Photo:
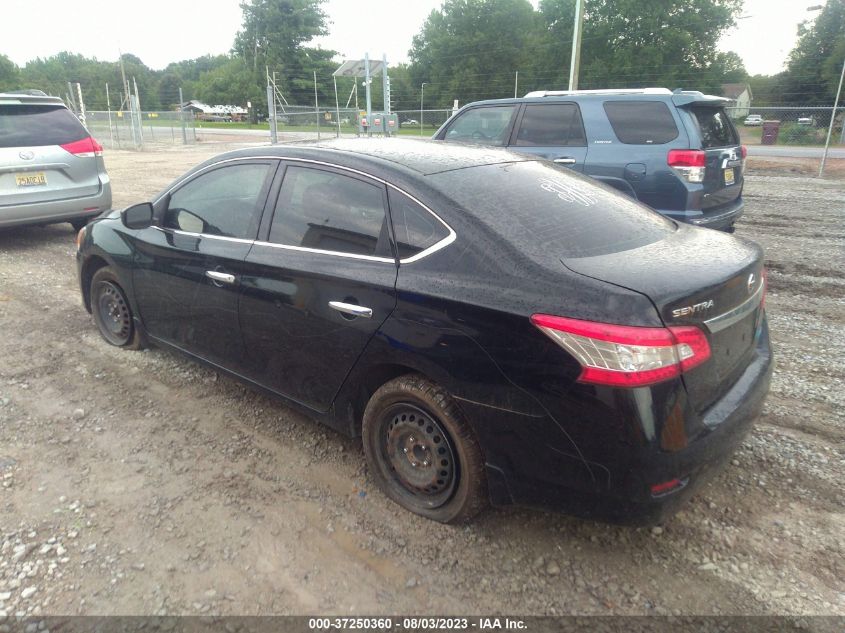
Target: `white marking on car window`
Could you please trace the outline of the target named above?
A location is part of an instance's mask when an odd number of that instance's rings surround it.
[[[575,183],[558,180],[554,180],[547,178],[543,178],[539,180],[542,189],[551,193],[555,193],[558,198],[567,202],[575,202],[588,207],[596,204],[596,200],[591,194],[589,190]]]

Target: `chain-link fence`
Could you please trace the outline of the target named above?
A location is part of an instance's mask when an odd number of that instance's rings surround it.
[[[845,144],[845,107],[837,107],[835,115],[832,106],[822,107],[771,106],[763,107],[730,107],[726,109],[740,133],[742,143],[748,145],[764,144],[771,145],[824,146],[832,116],[834,125],[830,145]]]
[[[359,124],[364,115],[364,111],[351,108],[330,108],[315,110],[313,106],[287,106],[277,108],[276,121],[279,141],[283,142],[287,139],[312,138],[327,136],[361,135],[362,130]],[[390,135],[415,135],[430,136],[451,116],[452,110],[409,110],[395,111],[398,128],[390,130]],[[375,131],[374,121],[370,121],[369,135],[381,135],[382,131]],[[382,113],[373,110],[373,120]],[[201,121],[199,126],[206,127]]]
[[[156,112],[144,111],[137,114],[128,111],[86,111],[86,124],[90,132],[106,148],[140,150],[148,146],[192,144],[197,142],[196,127],[196,119],[191,112],[165,111]]]

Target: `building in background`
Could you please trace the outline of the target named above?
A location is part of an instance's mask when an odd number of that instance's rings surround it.
[[[743,118],[748,116],[753,97],[751,90],[749,85],[744,83],[729,83],[727,84],[722,84],[722,96],[731,100],[730,108],[729,112],[732,118]]]
[[[248,113],[247,109],[238,106],[228,105],[208,105],[196,100],[191,100],[180,105],[181,111],[191,111],[199,121],[240,121],[245,119]]]

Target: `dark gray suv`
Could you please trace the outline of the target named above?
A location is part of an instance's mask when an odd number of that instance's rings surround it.
[[[438,140],[491,145],[540,156],[590,176],[626,193],[671,218],[696,225],[730,231],[743,210],[742,196],[745,148],[740,145],[738,133],[723,108],[728,100],[694,91],[671,91],[662,87],[624,90],[550,91],[532,92],[522,98],[482,101],[465,106],[445,123],[433,137]]]
[[[111,207],[112,197],[110,181],[102,157],[103,149],[59,98],[46,96],[39,91],[27,91],[22,93],[0,93],[0,228],[20,225],[68,222],[78,231],[89,220]]]

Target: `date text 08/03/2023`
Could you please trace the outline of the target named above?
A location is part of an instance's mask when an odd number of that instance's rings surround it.
[[[525,621],[518,618],[496,617],[477,617],[473,618],[451,617],[406,617],[400,618],[378,617],[374,618],[360,617],[327,617],[323,618],[309,618],[308,623],[308,629],[313,631],[326,630],[367,630],[376,631],[403,630],[429,630],[433,631],[460,630],[492,631],[503,630],[528,630]]]

